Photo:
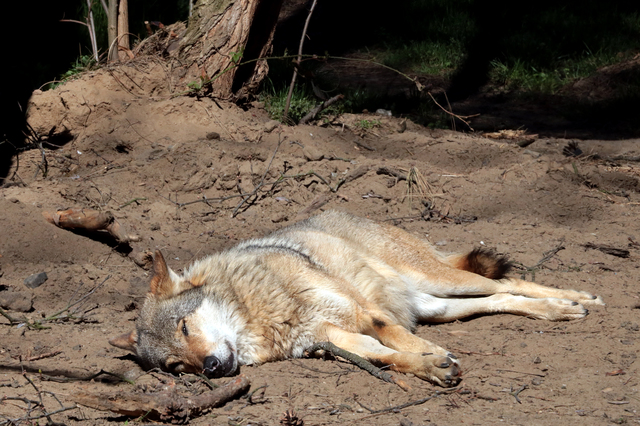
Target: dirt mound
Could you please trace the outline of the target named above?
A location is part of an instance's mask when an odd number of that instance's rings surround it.
[[[13,181],[0,190],[3,227],[0,242],[0,301],[10,298],[8,316],[28,319],[32,326],[10,325],[7,317],[1,321],[0,380],[6,396],[38,401],[37,388],[49,413],[71,405],[78,391],[107,392],[176,388],[186,392],[204,385],[154,372],[145,375],[130,356],[106,343],[110,337],[130,330],[148,287],[148,271],[142,268],[145,252],[161,249],[171,267],[179,271],[192,260],[330,208],[391,222],[431,241],[444,251],[464,251],[480,245],[510,254],[520,273],[547,285],[584,290],[602,295],[608,306],[594,309],[583,321],[552,323],[505,315],[487,316],[449,324],[419,327],[416,333],[457,353],[465,370],[462,388],[424,401],[438,389],[413,377],[405,378],[412,388],[408,393],[340,361],[294,360],[241,369],[251,381],[254,394],[191,421],[195,424],[276,425],[290,408],[308,425],[358,422],[366,425],[409,424],[605,424],[637,421],[639,337],[637,267],[640,232],[638,221],[640,169],[632,157],[638,141],[579,141],[582,157],[563,157],[564,139],[539,139],[525,150],[509,142],[446,131],[432,131],[394,117],[347,115],[323,126],[276,126],[259,107],[246,111],[205,98],[175,97],[162,61],[148,60],[117,68],[95,71],[52,91],[35,93],[29,106],[29,123],[41,134],[69,131],[74,140],[56,149],[45,149],[47,177],[41,151],[22,152]],[[77,207],[108,211],[142,239],[126,247],[104,238],[62,230],[46,222],[41,212]],[[52,420],[69,424],[119,424],[126,418],[84,407],[53,414]],[[1,415],[23,424],[42,411],[27,411],[25,400],[1,400]],[[102,370],[136,380],[132,386],[104,373],[93,380],[51,381],[56,372],[86,378]],[[48,279],[37,288],[26,288],[24,278],[45,271]],[[423,400],[420,404],[373,414],[378,409]],[[424,178],[424,186],[403,179],[410,171]],[[628,251],[626,258],[598,248],[604,245]],[[27,367],[32,385],[20,374],[20,363]],[[48,329],[36,329],[37,320]]]

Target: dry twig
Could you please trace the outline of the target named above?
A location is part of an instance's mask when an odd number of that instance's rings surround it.
[[[124,244],[132,242],[140,241],[140,237],[133,234],[129,234],[111,212],[102,212],[90,209],[79,209],[75,208],[62,211],[57,211],[53,213],[46,211],[42,213],[47,221],[63,229],[94,231],[106,231],[118,242]]]
[[[302,55],[304,42],[311,17],[316,5],[317,0],[313,0],[313,2],[310,9],[304,26],[299,45],[298,56],[296,60],[296,64],[290,85],[283,113],[283,121],[287,121],[291,98],[293,93],[298,72],[298,68],[300,67],[302,60]]]
[[[177,421],[183,421],[202,414],[212,408],[221,406],[247,392],[250,386],[250,382],[243,374],[222,386],[195,396],[186,398],[179,395],[173,390],[164,391],[146,394],[127,392],[112,392],[104,394],[100,393],[96,394],[85,392],[80,392],[73,396],[77,404],[104,411],[111,411],[123,415],[138,417],[144,415],[149,418],[154,419]]]
[[[343,99],[345,95],[339,94],[325,101],[324,101],[314,108],[299,121],[299,124],[306,124],[310,121],[314,119],[322,110]]]
[[[382,370],[363,358],[355,354],[340,348],[329,342],[320,342],[313,345],[307,350],[310,355],[318,351],[323,350],[345,359],[374,376],[386,382],[396,384],[404,390],[409,390],[410,388],[404,381],[387,372]]]

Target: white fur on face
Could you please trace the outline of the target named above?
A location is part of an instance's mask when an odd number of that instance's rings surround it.
[[[234,370],[237,366],[238,361],[237,350],[237,327],[230,309],[216,304],[209,300],[205,299],[199,308],[193,313],[194,323],[198,324],[199,331],[206,340],[211,349],[208,355],[213,355],[223,362],[232,357],[234,364]]]

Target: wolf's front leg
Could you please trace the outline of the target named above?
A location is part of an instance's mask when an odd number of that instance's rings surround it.
[[[325,324],[320,339],[329,341],[340,348],[356,354],[379,366],[389,366],[390,370],[406,373],[411,373],[422,379],[427,380],[444,387],[455,386],[460,380],[461,371],[457,361],[451,357],[431,352],[417,353],[402,351],[397,351],[383,345],[373,337],[357,333],[348,332],[332,324]]]

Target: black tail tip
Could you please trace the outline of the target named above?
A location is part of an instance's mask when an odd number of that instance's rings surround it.
[[[489,249],[483,248],[476,248],[466,255],[464,268],[463,269],[491,279],[500,279],[505,278],[506,274],[512,269],[512,265],[506,256],[502,256]]]

